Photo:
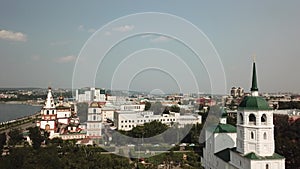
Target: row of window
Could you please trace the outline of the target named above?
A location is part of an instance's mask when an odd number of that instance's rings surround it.
[[[250,124],[254,124],[255,126],[256,122],[256,116],[254,114],[250,114],[248,118],[249,118],[249,122]],[[263,123],[267,123],[267,118],[266,114],[263,114],[261,117],[261,122]],[[240,124],[243,124],[244,122],[243,116],[241,112],[239,115],[239,118]]]
[[[51,114],[55,114],[55,110],[46,110],[46,114],[48,115]]]
[[[149,122],[153,121],[157,121],[166,122],[164,121],[170,122],[174,121],[175,123],[175,119],[150,119],[146,120],[137,120],[137,123]],[[128,123],[126,122],[130,123],[134,123],[136,121],[132,120],[124,120],[126,121],[122,120],[121,123]]]
[[[128,128],[135,127],[137,126],[135,125],[127,125],[129,126],[125,125],[125,128],[130,127]],[[122,126],[121,124],[121,128],[124,128],[123,124]]]
[[[267,135],[266,132],[264,132],[263,137],[264,141],[265,140],[267,139]],[[254,132],[252,131],[250,135],[251,137],[249,138],[254,139],[255,137],[254,136]]]

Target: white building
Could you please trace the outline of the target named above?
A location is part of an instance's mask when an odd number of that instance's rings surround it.
[[[93,138],[100,138],[102,134],[101,129],[102,131],[102,115],[101,104],[98,102],[93,102],[89,105],[88,109],[87,120],[87,129],[86,127],[87,136]]]
[[[102,120],[103,122],[107,122],[108,120],[108,119],[112,121],[114,121],[114,113],[116,109],[111,107],[105,107],[105,105],[102,109]]]
[[[80,138],[76,135],[79,134],[81,139],[81,137],[85,134],[81,132],[82,130],[78,127],[79,125],[79,119],[69,103],[65,103],[63,100],[63,97],[59,97],[59,101],[58,104],[56,104],[52,95],[52,92],[50,87],[49,86],[46,101],[44,106],[41,110],[41,119],[35,124],[41,129],[46,131],[49,132],[49,138],[51,139],[55,137],[64,137],[64,139],[69,138],[68,134],[69,135],[71,134],[70,138]]]
[[[69,120],[72,114],[72,109],[70,104],[68,103],[64,103],[63,98],[61,95],[59,98],[59,102],[57,106],[56,107],[57,119],[58,123],[65,124],[69,124]]]
[[[121,111],[144,111],[145,107],[145,104],[124,104],[126,105],[121,105],[120,108]]]
[[[153,121],[158,121],[164,124],[171,125],[172,123],[176,123],[181,127],[182,127],[187,124],[194,124],[201,123],[201,116],[192,114],[182,116],[178,113],[170,112],[170,114],[154,115],[155,114],[151,111],[116,111],[114,114],[114,124],[117,129],[127,131],[132,130],[132,128],[145,123],[149,123]]]
[[[202,165],[207,169],[285,169],[285,158],[275,153],[274,133],[273,116],[273,110],[270,109],[267,101],[263,98],[258,96],[258,92],[257,83],[255,63],[253,63],[253,72],[251,92],[251,96],[245,96],[239,106],[237,114],[237,126],[236,128],[228,124],[224,124],[220,123],[214,130],[206,130],[207,141],[206,142],[203,151]]]
[[[37,126],[46,131],[50,133],[50,136],[55,134],[57,128],[56,124],[56,120],[57,116],[55,103],[52,95],[51,88],[49,86],[47,96],[45,104],[41,110],[41,120],[37,122]]]
[[[87,90],[83,92],[85,93],[80,94],[78,88],[76,91],[76,95],[75,97],[77,102],[92,102],[90,101],[105,102],[106,100],[106,94],[104,89],[90,88],[90,90]]]

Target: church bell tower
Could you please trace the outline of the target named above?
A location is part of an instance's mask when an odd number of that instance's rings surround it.
[[[273,112],[264,98],[259,96],[258,91],[256,68],[255,61],[253,61],[252,83],[251,88],[251,96],[245,96],[241,102],[238,109],[237,116],[237,151],[244,155],[250,153],[254,153],[260,156],[272,156],[275,150],[274,137]]]

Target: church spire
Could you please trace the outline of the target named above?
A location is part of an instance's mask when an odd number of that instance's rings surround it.
[[[253,62],[253,66],[252,79],[251,92],[252,96],[258,96],[258,90],[257,83],[256,68],[255,62],[255,58],[254,56]]]

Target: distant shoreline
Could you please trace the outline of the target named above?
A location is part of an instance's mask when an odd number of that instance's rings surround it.
[[[35,102],[21,101],[0,101],[1,104],[24,104],[34,106],[43,106],[43,104],[40,104]]]

